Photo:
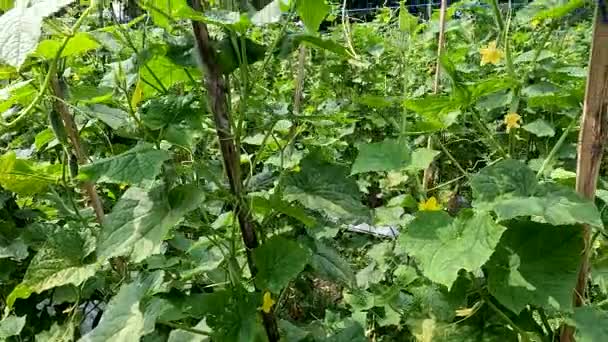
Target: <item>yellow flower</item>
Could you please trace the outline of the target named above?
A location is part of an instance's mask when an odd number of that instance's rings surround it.
[[[418,208],[421,211],[437,211],[441,210],[441,206],[439,204],[437,200],[433,195],[432,197],[425,201],[424,200],[419,203]]]
[[[504,121],[506,125],[506,132],[509,133],[512,128],[519,128],[520,126],[519,122],[521,121],[521,116],[516,113],[513,112],[506,114],[504,118]]]
[[[271,293],[267,291],[266,291],[263,296],[263,298],[262,311],[266,313],[270,313],[271,310],[273,305],[275,304],[275,302],[271,297]]]
[[[503,56],[503,52],[496,47],[496,41],[492,41],[486,48],[480,48],[481,60],[481,64],[482,66],[489,63],[494,65],[498,64],[501,60]]]

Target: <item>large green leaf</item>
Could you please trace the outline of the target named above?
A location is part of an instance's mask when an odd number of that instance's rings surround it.
[[[310,154],[300,162],[301,171],[287,174],[284,180],[284,198],[289,201],[296,200],[307,208],[324,212],[331,217],[351,221],[356,221],[369,219],[370,211],[360,202],[361,195],[354,179],[348,177],[348,168],[324,161],[319,154]]]
[[[523,126],[522,128],[527,131],[539,137],[552,137],[555,135],[555,131],[552,125],[551,125],[541,118]]]
[[[167,196],[162,185],[151,190],[147,190],[135,187],[129,188],[123,195],[113,209],[111,213],[107,215],[102,225],[97,246],[97,256],[103,260],[114,256],[129,255],[133,262],[140,262],[149,256],[160,252],[162,242],[171,228],[181,220],[184,214],[197,207],[202,198],[202,192],[194,186],[182,186],[172,189]],[[175,198],[179,198],[179,201],[170,202]]]
[[[349,287],[354,285],[356,281],[354,273],[348,262],[332,247],[317,239],[309,239],[301,239],[312,251],[310,262],[311,267],[323,278],[339,282]]]
[[[83,180],[89,180],[95,182],[119,183],[134,184],[140,184],[145,181],[152,181],[160,173],[163,162],[170,158],[170,154],[163,150],[158,150],[146,145],[135,147],[128,151],[118,155],[96,161],[81,167],[79,173],[79,178]]]
[[[147,80],[156,87],[153,87],[144,82],[142,85],[143,92],[146,99],[158,93],[156,89],[162,89],[161,84],[165,89],[169,89],[180,83],[189,83],[190,79],[189,75],[195,78],[200,78],[200,71],[195,67],[185,68],[174,63],[171,59],[166,56],[154,55],[145,65],[145,66],[139,69],[139,73],[140,77]]]
[[[306,43],[311,46],[332,52],[342,57],[350,58],[350,54],[346,48],[332,40],[324,39],[309,34],[295,33],[291,33],[283,36],[277,45],[277,49],[273,52],[281,58],[286,58],[303,43]]]
[[[14,67],[19,68],[24,62],[29,53],[35,50],[39,40],[41,33],[42,22],[45,17],[49,16],[63,7],[68,5],[75,0],[41,0],[28,7],[22,6],[17,6],[0,16],[0,27],[5,28],[0,31],[0,60]]]
[[[142,7],[148,11],[153,21],[157,26],[161,27],[170,32],[172,29],[172,21],[178,14],[189,10],[188,5],[186,0],[144,0],[142,3]]]
[[[22,316],[20,317],[11,315],[6,317],[0,321],[0,340],[4,341],[7,338],[12,336],[19,335],[21,331],[25,325],[26,321],[26,316]]]
[[[575,308],[573,319],[577,328],[576,341],[581,342],[589,342],[608,341],[608,314],[606,311],[590,306],[585,306],[580,308]]]
[[[184,96],[167,95],[156,97],[145,103],[140,110],[140,115],[144,125],[154,130],[165,128],[173,124],[177,124],[185,120],[198,120],[200,108],[199,110],[194,96],[192,94]]]
[[[400,244],[404,252],[415,257],[419,262],[423,273],[426,277],[435,282],[446,286],[450,288],[457,278],[459,270],[476,271],[489,259],[506,228],[495,223],[492,217],[486,212],[463,211],[456,219],[452,219],[447,213],[442,211],[432,212],[423,211],[418,213],[417,217],[410,223],[406,232],[400,236]]]
[[[359,152],[352,166],[351,175],[360,173],[376,171],[385,171],[398,170],[403,168],[411,161],[411,152],[408,146],[396,139],[387,139],[381,142],[362,144],[358,146]]]
[[[593,202],[584,199],[571,189],[554,184],[548,183],[539,184],[533,171],[521,161],[511,160],[505,160],[485,168],[471,178],[471,186],[475,197],[474,206],[481,209],[492,210],[497,214],[499,220],[507,220],[518,217],[531,216],[555,225],[564,225],[584,223],[599,227],[603,226],[599,212]]]
[[[298,0],[296,6],[297,12],[308,31],[313,33],[318,31],[320,24],[329,13],[330,7],[326,2],[326,0]]]
[[[122,285],[119,291],[110,301],[106,307],[99,323],[94,329],[79,339],[78,342],[95,342],[118,341],[138,341],[143,334],[144,330],[144,317],[140,307],[142,299],[147,295],[149,291],[154,290],[162,282],[163,272],[158,271],[145,277],[141,277],[131,283]]]
[[[62,165],[38,164],[31,161],[17,158],[15,153],[11,151],[0,157],[0,185],[4,188],[22,195],[31,195],[44,192],[49,185],[56,183],[61,179]]]
[[[58,228],[54,233],[49,235],[49,241],[39,250],[30,263],[22,281],[11,293],[7,299],[7,304],[10,308],[18,298],[27,298],[33,293],[40,293],[49,289],[68,284],[79,285],[94,275],[98,268],[98,264],[89,264],[84,261],[85,257],[93,252],[95,243],[89,230],[79,231],[75,228],[67,226],[62,228]]]
[[[128,124],[130,119],[128,113],[123,110],[117,108],[113,108],[102,104],[96,104],[89,107],[82,108],[87,115],[96,119],[104,123],[114,130],[116,130]]]
[[[300,246],[297,242],[289,240],[280,236],[275,236],[254,250],[253,257],[258,268],[258,273],[256,277],[256,284],[262,289],[268,290],[274,293],[279,293],[292,280],[301,272],[308,263],[310,258],[310,251]]]
[[[491,294],[503,305],[517,314],[528,305],[532,305],[545,308],[556,308],[563,311],[569,311],[572,307],[572,292],[576,282],[581,254],[583,250],[583,244],[580,227],[563,226],[557,227],[528,221],[520,223],[511,227],[504,233],[495,253],[486,265],[488,273],[488,287]]]
[[[100,45],[97,41],[93,39],[93,36],[85,32],[79,32],[70,39],[62,52],[61,57],[79,56],[85,53],[96,49],[100,47]],[[50,39],[42,41],[38,44],[35,55],[49,60],[53,59],[61,47],[63,41],[56,39]]]

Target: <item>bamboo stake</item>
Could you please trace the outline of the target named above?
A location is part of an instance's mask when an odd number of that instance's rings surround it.
[[[446,11],[447,13],[447,0],[441,0],[440,14],[439,23],[439,33],[438,44],[437,57],[436,70],[433,91],[434,94],[438,94],[440,89],[441,70],[441,66],[440,59],[444,49],[445,41]],[[432,181],[434,172],[436,168],[432,163],[425,169],[423,177],[423,188],[426,192],[428,188],[432,187]],[[429,135],[427,142],[427,148],[431,149],[433,145],[432,140],[432,135]]]
[[[252,252],[259,244],[255,229],[254,221],[245,197],[241,175],[240,160],[240,152],[236,147],[234,136],[232,132],[232,124],[227,97],[227,85],[213,47],[206,24],[193,20],[192,25],[196,43],[196,47],[203,63],[208,102],[211,108],[215,124],[226,174],[228,178],[231,191],[236,199],[235,210],[238,219],[242,237],[245,246],[248,265],[251,275],[255,277],[257,269],[252,256]],[[269,342],[278,342],[280,338],[277,322],[273,312],[262,312],[262,317]],[[202,7],[201,0],[193,0],[192,5],[195,10],[201,11]],[[256,291],[260,290],[256,285]]]
[[[576,187],[577,192],[590,200],[594,199],[598,176],[604,148],[608,137],[608,18],[604,18],[601,6],[606,6],[599,2],[596,11],[595,22],[589,66],[586,92],[579,136]],[[589,253],[591,249],[590,242],[591,228],[587,225],[583,225],[583,231],[584,249],[582,253],[578,277],[573,297],[573,303],[576,308],[584,305],[589,274]],[[574,327],[565,326],[561,332],[560,342],[569,342],[574,341]]]

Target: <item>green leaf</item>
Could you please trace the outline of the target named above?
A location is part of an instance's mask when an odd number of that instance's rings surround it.
[[[521,127],[525,130],[539,137],[552,137],[555,135],[555,131],[553,127],[543,119],[538,119]]]
[[[403,105],[406,109],[414,111],[422,117],[422,123],[418,123],[417,126],[419,126],[426,130],[432,131],[444,129],[452,125],[455,121],[455,116],[459,113],[461,105],[462,104],[450,97],[442,95],[430,95],[423,98],[409,99],[404,102]]]
[[[577,328],[576,335],[576,341],[581,342],[587,342],[608,341],[608,313],[598,308],[590,306],[583,306],[585,307],[576,308],[574,311],[573,321],[575,322]]]
[[[148,80],[158,89],[162,89],[161,84],[165,89],[169,89],[174,86],[180,83],[189,83],[190,81],[189,74],[196,79],[201,77],[200,71],[196,68],[185,68],[176,64],[166,56],[155,55],[154,57],[147,62],[144,66],[139,69],[139,74],[141,78]],[[143,82],[142,86],[143,92],[147,98],[152,96],[158,93],[156,89]],[[152,74],[152,73],[158,78],[158,82]]]
[[[437,283],[442,284],[450,288],[457,278],[459,270],[476,271],[489,259],[506,228],[495,223],[493,219],[488,213],[480,212],[465,211],[454,220],[444,211],[431,212],[422,212],[418,213],[417,217],[410,223],[406,232],[400,236],[400,242],[403,251],[413,256],[419,261],[424,275],[431,280]]]
[[[372,172],[398,170],[403,168],[410,163],[412,155],[410,150],[407,145],[396,139],[387,139],[381,142],[375,143],[360,144],[358,147],[359,152],[352,166],[351,175],[367,172]]]
[[[407,168],[409,170],[414,172],[424,170],[429,167],[429,166],[433,161],[441,152],[434,150],[426,148],[418,148],[412,152],[411,161]]]
[[[529,196],[535,192],[538,184],[536,178],[535,173],[522,162],[515,160],[504,160],[483,169],[479,173],[475,175],[471,181],[471,185],[474,197],[480,201],[492,201],[504,194],[508,193],[514,196]]]
[[[343,46],[331,40],[318,37],[307,34],[299,34],[287,34],[282,37],[277,45],[278,49],[273,52],[281,58],[286,58],[303,43],[307,43],[311,46],[329,51],[346,58],[350,58],[350,55],[347,49]]]
[[[192,94],[183,96],[167,95],[154,98],[144,104],[139,112],[144,125],[154,130],[158,130],[166,127],[172,124],[176,124],[189,119],[195,119],[198,117],[197,113],[199,109]]]
[[[143,334],[144,330],[144,317],[140,307],[142,299],[162,281],[163,273],[159,271],[151,274],[146,277],[141,277],[131,283],[122,285],[119,291],[110,301],[104,311],[98,325],[91,331],[79,339],[78,342],[95,342],[118,341],[138,341]]]
[[[74,340],[75,329],[73,323],[69,321],[62,325],[55,322],[49,330],[38,333],[35,338],[37,342],[68,342]]]
[[[476,208],[495,211],[499,220],[507,220],[518,217],[527,216],[537,217],[552,225],[565,225],[583,223],[598,227],[603,226],[600,214],[594,203],[583,198],[571,189],[551,183],[538,184],[534,172],[521,161],[505,160],[485,168],[471,178],[471,186],[476,199],[473,204]]]
[[[573,11],[579,8],[584,6],[586,2],[583,0],[570,0],[566,1],[560,0],[562,1],[553,1],[557,3],[545,10],[538,12],[534,18],[534,19],[538,20],[547,19],[558,19],[563,17],[567,15]]]
[[[53,132],[50,128],[47,128],[36,135],[34,143],[36,150],[41,151],[43,147],[55,139],[55,136]]]
[[[260,213],[267,215],[270,211],[275,210],[280,213],[293,218],[299,221],[309,228],[315,227],[317,222],[314,217],[308,215],[304,209],[282,200],[277,196],[271,196],[269,200],[262,197],[257,196],[252,198],[251,203],[251,208]]]
[[[95,105],[87,107],[83,109],[87,114],[89,116],[99,120],[107,125],[114,130],[117,130],[127,125],[130,119],[128,113],[122,110],[117,108],[113,108],[105,105],[99,104],[95,104]]]
[[[61,179],[62,171],[61,165],[54,165],[43,163],[37,164],[31,161],[22,159],[17,159],[15,152],[11,151],[0,157],[0,186],[6,189],[22,195],[31,195],[44,192],[49,185],[56,183]]]
[[[301,170],[287,175],[284,180],[284,198],[288,201],[298,201],[305,207],[312,210],[322,211],[334,218],[357,221],[369,219],[371,213],[360,201],[361,195],[357,184],[354,179],[348,177],[348,168],[326,162],[318,154],[308,154],[300,163]]]
[[[146,145],[137,146],[128,151],[118,155],[96,161],[81,167],[78,176],[81,180],[86,180],[96,182],[101,182],[123,184],[140,184],[145,181],[153,181],[160,172],[163,162],[170,159],[170,155],[164,150],[158,150]]]
[[[22,239],[17,238],[8,245],[3,245],[0,242],[0,259],[9,258],[18,261],[25,259],[29,255],[27,246]]]
[[[356,282],[355,276],[353,270],[345,259],[341,257],[339,253],[332,247],[316,239],[307,239],[306,244],[312,251],[310,262],[311,267],[323,278],[340,282],[348,287],[353,286]]]
[[[255,263],[258,268],[258,273],[255,280],[257,285],[262,289],[270,291],[274,293],[279,293],[292,280],[301,272],[308,263],[310,258],[310,251],[301,247],[298,243],[279,236],[275,236],[254,250],[253,255]]]
[[[32,85],[32,80],[26,80],[28,81],[19,82],[8,85],[0,89],[0,112],[4,112],[8,110],[12,107],[17,104],[24,106],[33,99],[37,91]]]
[[[326,2],[325,0],[298,0],[296,5],[296,9],[299,16],[309,32],[314,33],[318,31],[320,25],[326,16],[328,15],[331,8]]]
[[[26,316],[22,316],[20,317],[11,315],[6,317],[0,321],[0,340],[7,339],[9,337],[19,335],[21,331],[25,325],[26,321]]]
[[[406,7],[405,1],[401,1],[399,11],[399,28],[402,32],[410,34],[410,35],[415,34],[418,27],[418,23],[419,19],[415,16],[410,13]]]
[[[17,298],[27,298],[33,293],[40,293],[49,289],[70,284],[77,286],[84,282],[95,274],[98,268],[98,264],[86,264],[83,259],[92,252],[94,247],[94,239],[88,230],[79,231],[66,226],[58,229],[50,235],[49,240],[38,252],[33,258],[29,265],[22,282],[11,292],[7,299],[7,306],[11,307]]]
[[[154,24],[170,32],[172,31],[172,21],[178,14],[189,10],[188,5],[186,0],[173,0],[169,1],[165,0],[146,0],[142,2],[142,7],[149,12]]]
[[[584,247],[580,227],[572,227],[568,226],[558,227],[526,221],[510,227],[504,234],[494,254],[486,265],[488,272],[488,287],[491,294],[503,305],[517,314],[528,305],[536,306],[548,309],[558,309],[562,311],[570,311],[572,307],[572,292],[577,280],[580,257]]]
[[[133,262],[139,262],[154,254],[160,253],[161,244],[170,229],[179,222],[186,213],[194,209],[200,202],[202,198],[202,192],[195,187],[186,185],[172,189],[167,196],[162,186],[149,190],[133,187],[129,188],[118,201],[111,213],[107,215],[102,225],[97,246],[97,256],[103,260],[116,256],[129,255]]]
[[[62,52],[61,57],[66,57],[79,56],[91,51],[95,50],[101,46],[89,33],[83,32],[79,32],[70,39]],[[54,59],[61,47],[63,41],[47,39],[39,43],[36,50],[35,55],[48,60]]]
[[[18,69],[25,61],[28,54],[36,49],[41,33],[42,22],[44,18],[50,15],[73,2],[75,0],[41,0],[28,7],[22,6],[18,6],[4,13],[0,18],[0,27],[9,29],[0,30],[0,47],[0,60]]]
[[[282,7],[284,2],[289,2],[289,0],[274,0],[269,3],[263,8],[257,12],[252,16],[251,20],[254,25],[262,26],[265,25],[279,22],[283,13]]]

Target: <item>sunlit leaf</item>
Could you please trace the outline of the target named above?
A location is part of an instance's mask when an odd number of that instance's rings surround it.
[[[140,307],[142,299],[162,281],[163,273],[159,271],[143,278],[139,278],[131,283],[122,285],[119,291],[109,302],[103,313],[98,325],[91,331],[87,334],[81,337],[77,342],[95,342],[118,341],[137,341],[143,335],[144,329],[144,317]]]
[[[555,135],[555,131],[553,127],[543,119],[538,119],[521,127],[525,130],[539,137],[552,137]]]
[[[409,148],[406,144],[395,139],[387,139],[381,142],[362,144],[358,146],[359,152],[355,161],[352,167],[351,174],[355,174],[367,172],[389,171],[402,169],[410,163],[412,156]]]
[[[61,165],[42,164],[44,163],[37,164],[31,161],[17,158],[15,152],[10,152],[0,157],[0,185],[5,188],[14,192],[25,195],[31,195],[45,191],[49,185],[56,183],[61,179]]]
[[[94,275],[98,268],[97,264],[88,264],[83,261],[93,250],[95,241],[90,232],[86,231],[79,231],[73,228],[64,227],[56,230],[50,237],[49,241],[39,250],[30,263],[22,281],[11,293],[7,299],[7,305],[11,307],[18,298],[27,298],[33,293],[40,293],[49,289],[69,284],[79,285]]]
[[[26,316],[20,316],[22,317],[16,316],[11,315],[6,317],[0,321],[0,339],[4,340],[12,336],[19,335],[21,331],[25,325],[26,321]]]
[[[308,31],[312,33],[317,32],[321,23],[327,15],[329,13],[330,7],[326,2],[326,0],[297,0],[296,7],[297,12]]]
[[[35,2],[31,7],[18,6],[4,13],[0,18],[0,27],[9,29],[0,30],[0,60],[18,69],[24,62],[29,53],[35,50],[41,34],[42,20],[75,0],[43,0]]]
[[[97,256],[103,260],[115,256],[129,255],[134,262],[140,262],[149,256],[160,252],[161,244],[170,229],[182,219],[183,215],[192,210],[198,205],[202,197],[202,192],[193,186],[183,186],[172,189],[167,196],[162,186],[149,190],[133,187],[127,190],[104,220],[97,244]],[[176,199],[172,203],[169,199]]]
[[[399,237],[403,251],[413,256],[419,261],[423,274],[432,281],[442,284],[450,288],[458,276],[458,272],[462,269],[472,272],[478,270],[491,256],[501,236],[506,228],[495,223],[493,218],[487,213],[466,211],[459,215],[456,219],[452,219],[446,212],[440,211],[433,212],[419,212],[416,218],[409,224],[406,232]]]

